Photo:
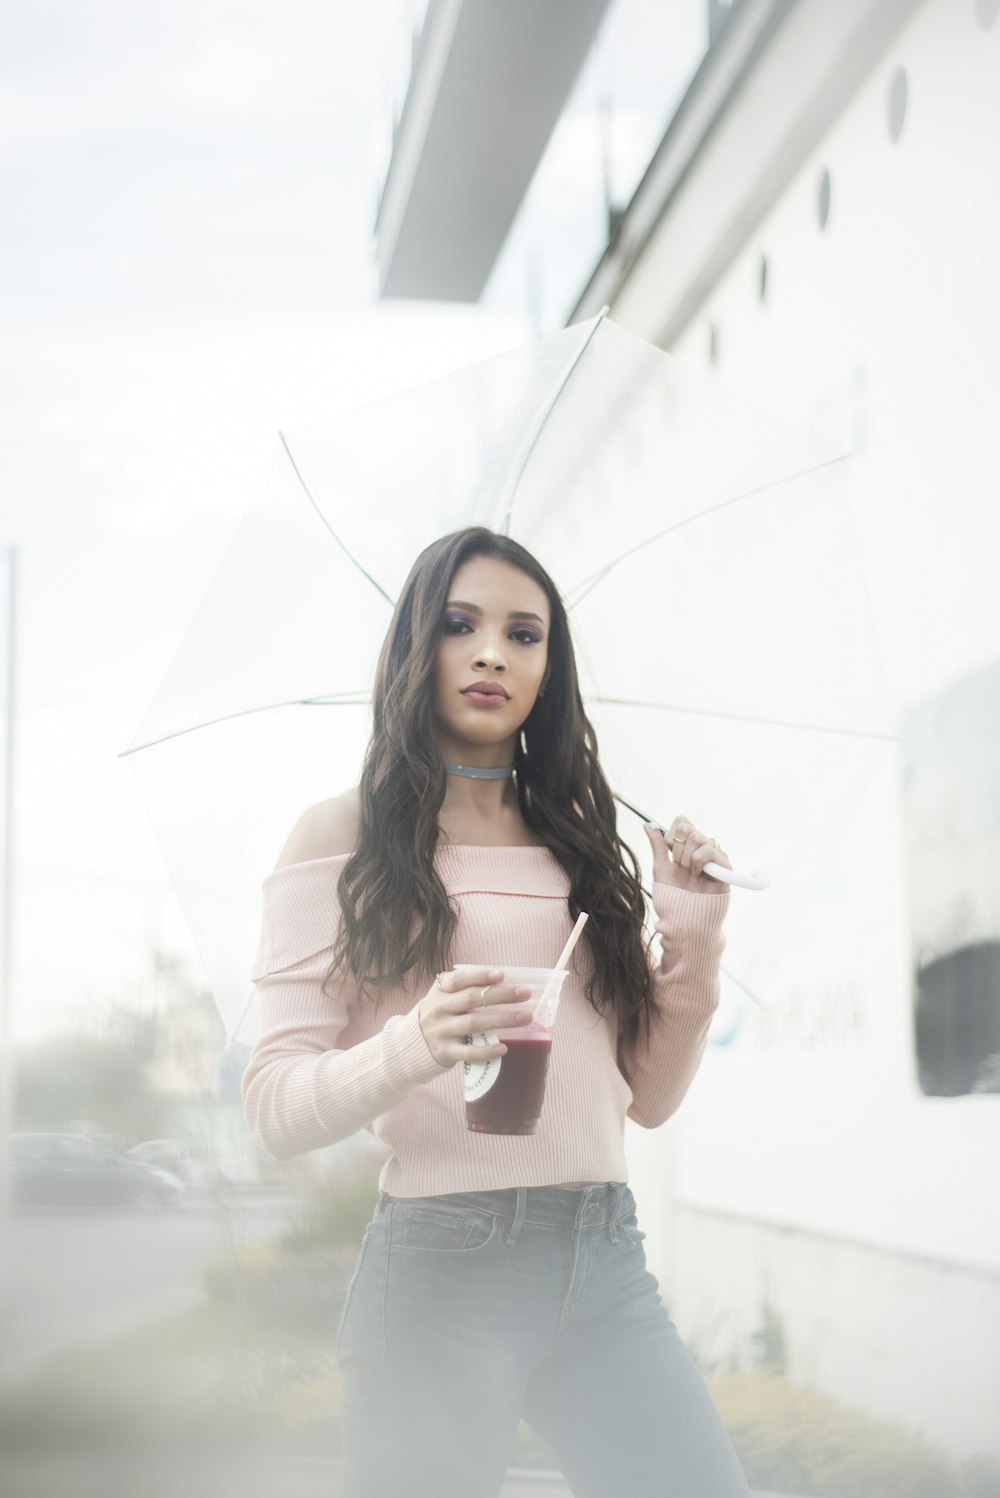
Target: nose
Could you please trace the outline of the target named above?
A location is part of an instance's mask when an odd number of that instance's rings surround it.
[[[506,669],[506,662],[504,652],[500,646],[498,637],[488,634],[485,641],[480,640],[476,660],[477,664],[485,665],[490,664],[501,670]]]

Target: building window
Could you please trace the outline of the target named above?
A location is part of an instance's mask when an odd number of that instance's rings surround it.
[[[996,661],[910,710],[904,720],[903,818],[916,1063],[920,1089],[927,1095],[1000,1094],[1000,891],[987,872],[995,868],[1000,844],[1000,762],[994,749],[1000,735],[1000,661]]]
[[[920,1088],[925,1095],[955,1096],[976,1093],[1000,1093],[1000,940],[973,942],[919,964],[916,973],[915,1034]]]

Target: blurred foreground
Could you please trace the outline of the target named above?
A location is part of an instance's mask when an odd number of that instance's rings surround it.
[[[336,1328],[360,1239],[378,1192],[372,1170],[296,1192],[243,1191],[189,1196],[184,1211],[21,1212],[12,1220],[10,1291],[0,1317],[0,1489],[4,1498],[176,1498],[230,1498],[238,1490],[248,1498],[338,1497],[340,1380],[335,1354]],[[999,1498],[1000,1466],[983,1458],[957,1466],[918,1436],[793,1384],[778,1371],[766,1345],[754,1365],[707,1379],[755,1491],[819,1498]],[[550,1454],[523,1421],[514,1444],[504,1498],[568,1494]]]

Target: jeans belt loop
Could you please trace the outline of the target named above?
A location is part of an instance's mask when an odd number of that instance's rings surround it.
[[[615,1202],[611,1218],[610,1229],[610,1242],[617,1244],[620,1240],[619,1227],[619,1221],[624,1214],[623,1183],[613,1182],[615,1194]]]
[[[517,1189],[517,1203],[515,1216],[510,1235],[504,1240],[508,1246],[513,1246],[516,1242],[525,1216],[527,1196],[526,1188],[520,1185]]]

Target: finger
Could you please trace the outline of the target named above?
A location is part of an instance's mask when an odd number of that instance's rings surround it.
[[[502,1057],[507,1051],[506,1045],[498,1040],[495,1044],[487,1046],[482,1044],[479,1031],[474,1039],[469,1033],[459,1039],[460,1054],[457,1059],[463,1061],[472,1061],[480,1063],[489,1059]]]
[[[495,985],[471,986],[458,991],[454,995],[455,1002],[448,1006],[454,1014],[473,1018],[477,1024],[484,1018],[488,1019],[499,1014],[506,1024],[510,1022],[509,1008],[497,1008],[497,1006],[508,1006],[515,1003],[527,1007],[530,1001],[531,989],[526,985],[499,984]],[[482,1028],[489,1027],[483,1021]]]
[[[665,831],[657,824],[645,823],[643,825],[650,843],[654,862],[654,868],[658,866],[660,862],[668,859],[670,845]]]
[[[721,848],[715,839],[707,839],[707,861],[713,861],[725,866],[731,867],[725,850]]]
[[[447,972],[438,972],[436,980],[437,989],[451,1001],[444,1006],[454,1014],[473,1007],[472,994],[476,995],[475,1004],[482,1004],[482,990],[491,988],[504,976],[499,968],[474,968],[470,966],[460,970],[452,968]]]
[[[506,1051],[506,1045],[498,1038],[490,1044],[484,1044],[483,1039],[486,1029],[481,1030],[477,1027],[472,1033],[468,1028],[454,1036],[448,1035],[443,1039],[443,1048],[450,1063],[461,1062],[481,1062],[502,1056]]]
[[[503,970],[496,968],[463,966],[461,973],[454,968],[437,973],[436,984],[442,992],[455,993],[474,986],[482,987],[503,980]]]
[[[675,859],[682,868],[690,870],[693,866],[692,857],[695,845],[694,836],[690,830],[682,830],[679,836],[675,854]]]
[[[461,1008],[454,1013],[460,1013],[463,1008],[471,1014],[478,1014],[490,1004],[522,1004],[531,998],[531,991],[527,984],[503,983],[487,983],[476,986],[471,985],[465,989],[460,989],[455,997],[460,1001]]]
[[[446,1020],[446,1025],[453,1035],[473,1029],[512,1029],[519,1025],[526,1025],[534,1016],[534,1011],[526,996],[520,996],[502,1007],[491,999],[489,1004],[458,1011],[453,1019]]]
[[[684,849],[681,860],[682,867],[697,870],[701,867],[697,857],[704,848],[712,849],[712,841],[707,835],[696,828],[690,826],[684,845]]]
[[[670,850],[673,861],[681,867],[689,867],[690,863],[685,861],[688,840],[692,830],[687,818],[679,817],[674,820],[671,830],[670,841],[671,845]]]
[[[692,852],[692,863],[700,872],[704,872],[704,867],[707,863],[715,860],[718,851],[710,839]]]
[[[710,842],[695,854],[695,858],[700,871],[704,874],[706,864],[713,863],[723,867],[732,869],[732,865],[725,851]],[[708,874],[704,877],[713,878],[712,874]]]

